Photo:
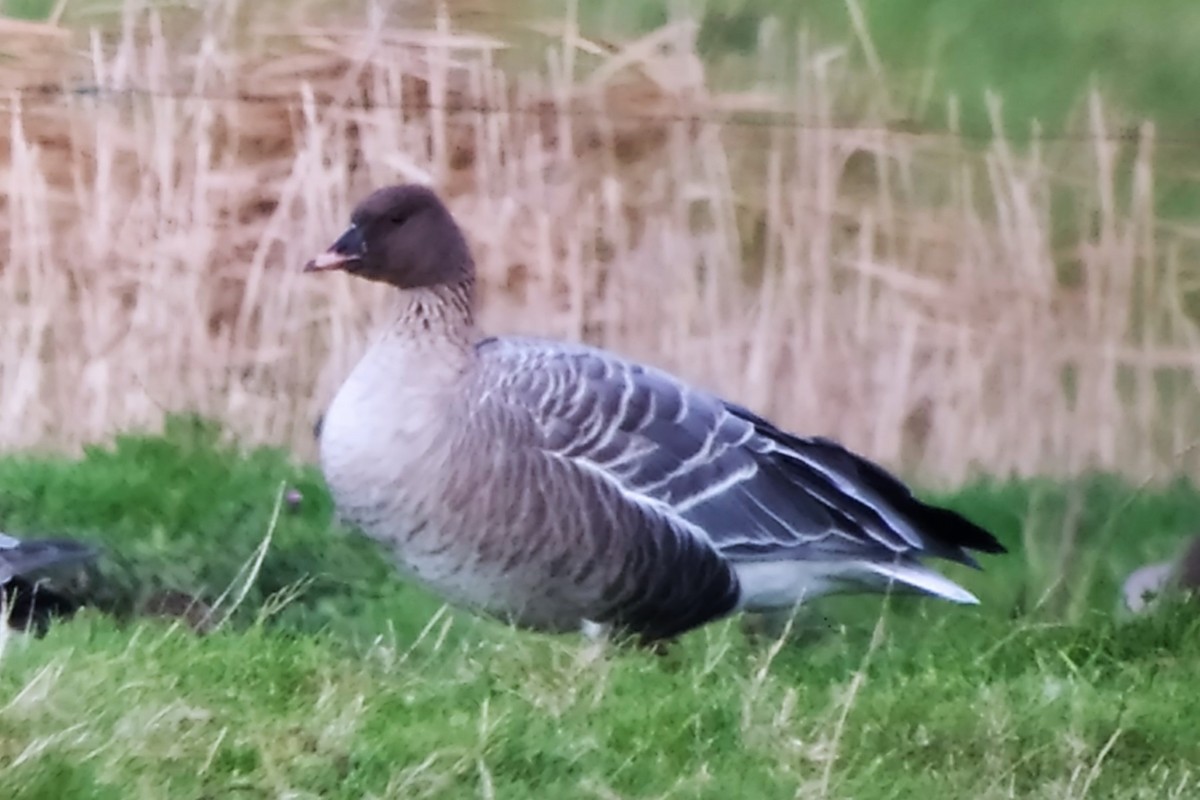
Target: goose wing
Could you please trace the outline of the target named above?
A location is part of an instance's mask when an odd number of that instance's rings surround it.
[[[31,578],[47,570],[88,560],[96,555],[95,549],[81,542],[68,539],[37,539],[23,540],[0,532],[0,586],[16,578]]]
[[[619,487],[629,502],[652,507],[710,545],[730,562],[852,558],[893,559],[899,556],[932,555],[975,566],[969,551],[1005,552],[993,535],[953,511],[925,504],[889,472],[828,439],[799,437],[785,432],[749,410],[687,385],[667,373],[590,348],[528,339],[492,340],[479,345],[481,358],[492,361],[506,395],[533,415],[546,453],[579,466]]]

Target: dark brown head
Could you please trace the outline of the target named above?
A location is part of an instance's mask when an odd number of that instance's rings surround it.
[[[473,278],[473,264],[468,246],[460,229],[447,208],[431,189],[420,185],[406,184],[379,189],[360,202],[351,215],[351,225],[326,251],[307,263],[303,271],[341,270],[356,276],[388,284],[401,289],[411,289],[463,283]]]

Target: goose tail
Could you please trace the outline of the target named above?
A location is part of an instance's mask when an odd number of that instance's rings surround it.
[[[876,577],[883,578],[888,583],[897,583],[943,599],[962,604],[971,605],[980,604],[977,597],[953,581],[941,574],[923,565],[911,562],[864,562],[862,566]]]

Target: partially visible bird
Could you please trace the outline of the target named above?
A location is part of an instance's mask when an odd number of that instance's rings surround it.
[[[32,631],[39,636],[45,635],[52,618],[69,618],[79,607],[79,602],[65,592],[47,585],[46,580],[52,573],[70,567],[82,565],[96,557],[97,549],[80,541],[65,538],[19,539],[0,532],[0,610],[8,626],[15,630]]]
[[[791,434],[751,410],[694,387],[667,373],[588,346],[528,338],[484,338],[474,324],[474,262],[462,231],[438,196],[425,186],[403,185],[376,190],[356,207],[349,227],[328,250],[307,263],[305,271],[338,270],[394,288],[395,316],[348,376],[316,427],[322,470],[340,516],[383,544],[402,568],[448,600],[531,628],[549,631],[618,629],[648,643],[665,640],[738,611],[786,612],[805,600],[836,592],[914,590],[961,603],[978,602],[970,592],[920,562],[930,556],[978,567],[969,551],[1004,553],[994,535],[953,511],[924,503],[892,474],[832,440]]]
[[[1138,614],[1151,610],[1161,596],[1173,593],[1195,594],[1200,591],[1200,534],[1188,540],[1174,559],[1145,565],[1129,575],[1122,587],[1122,598],[1126,610]]]

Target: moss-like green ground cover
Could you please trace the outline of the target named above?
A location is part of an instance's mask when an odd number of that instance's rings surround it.
[[[1199,795],[1200,617],[1181,606],[1132,622],[1113,615],[1119,578],[1142,561],[1168,554],[1200,516],[1200,492],[1186,485],[1143,491],[1102,476],[1065,487],[1038,482],[978,483],[941,499],[993,527],[1014,552],[988,561],[985,573],[954,570],[984,601],[974,609],[914,598],[846,598],[821,604],[829,625],[806,622],[805,636],[782,643],[748,638],[736,621],[689,634],[668,656],[593,647],[574,637],[548,638],[446,611],[428,596],[397,581],[369,543],[336,527],[317,474],[272,451],[238,452],[205,424],[176,419],[163,437],[129,437],[77,460],[25,457],[0,460],[0,522],[13,534],[71,534],[106,546],[101,606],[54,627],[44,640],[10,634],[0,655],[0,789],[6,797],[756,797],[1054,797],[1157,798]],[[121,611],[152,585],[196,592],[211,601],[232,584],[270,531],[266,555],[245,600],[219,631],[201,638],[168,621],[128,617]],[[281,484],[299,488],[304,501],[270,524]]]

